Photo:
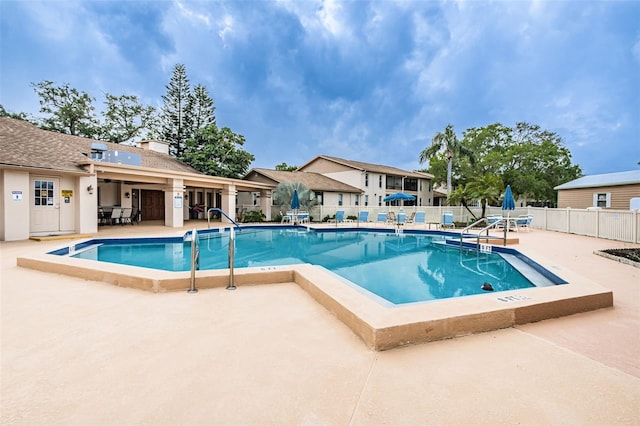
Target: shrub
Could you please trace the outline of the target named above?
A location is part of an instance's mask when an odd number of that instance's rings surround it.
[[[248,223],[263,222],[266,218],[266,217],[262,211],[247,211],[243,218],[243,223]]]

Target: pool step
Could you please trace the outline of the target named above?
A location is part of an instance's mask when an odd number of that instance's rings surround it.
[[[497,253],[506,261],[522,274],[526,278],[537,287],[547,287],[557,285],[545,276],[532,266],[524,261],[516,255],[505,253]]]

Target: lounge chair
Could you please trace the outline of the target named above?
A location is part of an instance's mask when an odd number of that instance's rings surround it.
[[[442,214],[442,219],[440,225],[441,229],[442,228],[450,227],[453,228],[455,227],[453,219],[453,213],[450,212],[446,212]]]
[[[285,223],[292,223],[293,213],[294,212],[288,212],[285,214],[284,214],[281,212],[280,212],[282,217],[281,222],[281,224]]]
[[[368,211],[360,211],[358,217],[358,223],[367,223],[368,221]]]
[[[396,221],[396,216],[394,212],[388,212],[387,215],[386,222],[392,224],[394,224]]]
[[[297,219],[299,223],[309,223],[310,219],[310,217],[309,212],[305,211],[302,211],[297,214]]]
[[[113,208],[111,212],[110,223],[112,225],[119,222],[121,218],[122,214],[122,209],[120,208]]]
[[[520,228],[524,228],[529,232],[530,225],[533,219],[533,216],[529,215],[525,215],[523,216],[519,216],[516,220],[516,229]]]
[[[413,223],[416,224],[425,224],[426,226],[426,216],[425,212],[416,212],[414,217],[413,219]]]
[[[406,219],[406,223],[414,223],[414,219],[415,219],[416,212],[412,212]]]
[[[402,225],[406,223],[406,213],[402,212],[399,212],[396,216],[396,224]]]
[[[109,223],[111,211],[105,211],[102,207],[98,207],[98,223],[99,225],[103,225]]]
[[[329,220],[328,222],[332,223],[336,223],[336,224],[344,222],[344,218],[345,212],[344,210],[337,210],[334,218]]]
[[[124,208],[123,210],[122,208],[122,213],[120,219],[120,224],[123,225],[126,223],[133,225],[132,219],[132,215],[133,209],[131,208]]]
[[[377,215],[377,219],[376,222],[379,223],[386,224],[387,220],[387,212],[383,211],[379,211]]]
[[[487,217],[487,221],[488,225],[491,225],[496,224],[496,228],[500,228],[504,226],[504,220],[503,216],[499,215],[492,215],[494,216],[489,216]]]

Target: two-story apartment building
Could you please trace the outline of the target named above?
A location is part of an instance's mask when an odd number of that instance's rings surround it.
[[[246,175],[245,179],[255,182],[259,182],[276,186],[281,183],[299,183],[303,185],[314,193],[314,203],[317,208],[314,208],[312,212],[317,218],[322,214],[322,206],[349,206],[358,207],[360,199],[362,201],[362,191],[358,188],[318,173],[313,172],[295,171],[283,171],[260,168],[254,168]],[[252,208],[260,204],[259,194],[253,193],[249,199],[246,193],[238,197],[239,204],[248,208]],[[272,217],[276,217],[282,210],[287,210],[287,206],[282,206],[272,205]]]
[[[433,205],[433,189],[431,183],[433,175],[425,173],[408,171],[393,167],[349,160],[325,155],[320,155],[300,167],[298,171],[315,172],[360,189],[362,193],[350,195],[356,199],[349,200],[349,205],[358,205],[364,207],[381,207],[385,205],[384,198],[393,193],[402,192],[416,196],[415,201],[404,201],[405,206],[415,205],[420,206],[428,206]],[[340,196],[338,192],[337,197],[339,206]],[[394,206],[400,203],[394,201]]]
[[[434,194],[431,181],[433,176],[426,173],[408,171],[393,167],[343,159],[324,155],[319,155],[294,171],[282,171],[260,168],[252,169],[243,179],[277,186],[281,183],[300,183],[315,193],[316,202],[311,213],[316,220],[335,214],[336,210],[344,210],[347,215],[356,216],[361,210],[377,211],[384,210],[389,206],[403,207],[410,206],[432,206],[434,201]],[[240,205],[248,209],[255,209],[259,203],[258,194],[243,194],[238,200]],[[384,201],[385,196],[400,192],[416,196],[414,201],[396,201],[389,203]],[[276,216],[285,206],[272,206],[272,217]]]

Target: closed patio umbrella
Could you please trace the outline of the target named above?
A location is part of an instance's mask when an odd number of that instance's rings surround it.
[[[510,185],[507,185],[504,196],[501,209],[507,211],[507,221],[505,227],[505,235],[508,231],[509,225],[509,212],[515,209],[515,202]]]
[[[292,210],[296,210],[300,208],[300,203],[298,193],[295,189],[292,197],[290,206]]]
[[[299,208],[300,210],[300,203],[298,194],[297,189],[295,189],[291,201],[290,206],[293,211],[294,218],[294,223],[297,222],[297,212]]]

